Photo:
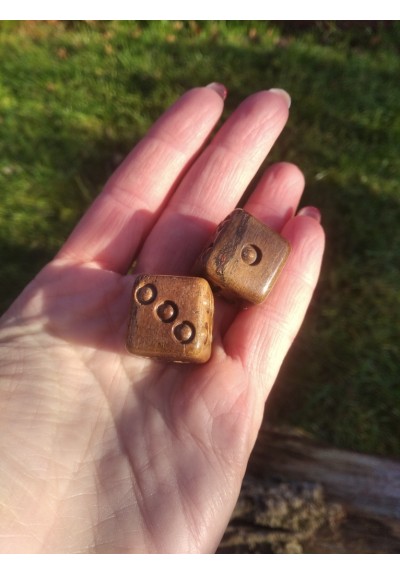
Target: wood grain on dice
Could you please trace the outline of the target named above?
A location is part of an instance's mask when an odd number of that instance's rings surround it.
[[[219,225],[211,242],[202,253],[197,263],[196,271],[208,280],[216,293],[230,300],[244,300],[249,303],[258,304],[262,302],[271,290],[281,271],[286,261],[290,251],[290,244],[277,233],[242,209],[236,209]]]

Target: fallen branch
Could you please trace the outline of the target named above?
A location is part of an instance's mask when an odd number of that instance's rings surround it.
[[[400,553],[400,461],[342,450],[319,444],[302,433],[277,429],[263,428],[255,446],[238,503],[218,552],[235,553],[251,552],[265,553]]]

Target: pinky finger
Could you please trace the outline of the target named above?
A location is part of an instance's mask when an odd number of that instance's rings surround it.
[[[224,342],[226,352],[231,356],[240,359],[253,377],[251,379],[261,385],[261,393],[265,401],[274,382],[283,361],[301,325],[318,280],[324,247],[324,232],[318,220],[318,212],[313,208],[303,208],[296,217],[291,219],[282,230],[282,235],[290,242],[292,249],[287,263],[271,293],[263,304],[246,309],[239,313],[225,335]]]

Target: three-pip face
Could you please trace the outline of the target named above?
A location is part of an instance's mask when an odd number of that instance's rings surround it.
[[[157,358],[174,362],[182,362],[205,363],[210,357],[211,353],[214,301],[211,289],[207,281],[203,278],[155,275],[140,275],[136,280],[133,287],[131,312],[128,331],[127,348],[133,354],[146,357]]]
[[[236,209],[218,226],[211,244],[201,253],[197,266],[199,273],[209,281],[217,294],[232,300],[240,299],[255,304],[261,303],[270,291],[285,263],[290,251],[290,244],[277,233],[242,209]]]

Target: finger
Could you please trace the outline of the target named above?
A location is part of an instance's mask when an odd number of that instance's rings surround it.
[[[234,208],[285,125],[288,115],[288,96],[280,91],[264,91],[247,98],[238,108],[221,128],[211,143],[196,161],[188,172],[143,246],[138,263],[138,269],[156,273],[187,273],[210,233],[219,222]]]
[[[136,251],[156,220],[166,200],[210,133],[221,114],[223,107],[223,101],[220,91],[221,85],[214,84],[204,88],[197,88],[188,92],[173,105],[154,125],[145,137],[133,150],[107,183],[103,191],[88,210],[61,250],[58,257],[81,262],[93,262],[104,268],[121,272],[125,272],[134,258]]]
[[[297,209],[302,194],[304,189],[304,178],[303,174],[298,167],[293,164],[283,162],[272,165],[264,174],[250,197],[244,206],[245,210],[274,230],[279,232],[283,227],[293,216]],[[218,321],[217,326],[223,335],[224,334],[235,316],[237,310],[232,306],[224,306],[223,310],[220,315],[217,314]]]
[[[229,355],[240,358],[256,381],[262,386],[260,390],[265,400],[277,375],[283,360],[299,329],[305,314],[318,279],[324,246],[324,232],[317,220],[306,215],[298,215],[285,225],[282,234],[291,244],[292,250],[287,263],[268,298],[263,304],[249,308],[239,313],[226,333],[224,340],[225,349]],[[304,214],[311,213],[303,210]]]
[[[283,162],[272,165],[265,173],[252,194],[246,203],[244,209],[273,229],[278,231],[294,216],[304,189],[304,178],[303,174],[298,167],[293,164]]]

